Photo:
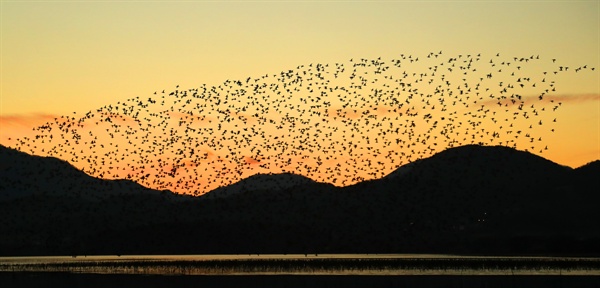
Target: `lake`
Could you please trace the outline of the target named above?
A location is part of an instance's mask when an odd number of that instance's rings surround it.
[[[162,287],[198,287],[199,283],[204,287],[236,286],[241,287],[302,287],[329,286],[360,287],[552,287],[600,287],[600,258],[576,257],[495,257],[439,255],[373,254],[295,254],[291,255],[178,255],[88,256],[0,257],[0,282],[2,287],[49,287],[53,283],[71,287]]]

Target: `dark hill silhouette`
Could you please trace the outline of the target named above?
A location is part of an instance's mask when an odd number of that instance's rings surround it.
[[[130,182],[102,180],[90,177],[59,160],[32,156],[0,146],[0,187],[0,231],[0,255],[89,254],[295,253],[412,253],[600,255],[598,221],[600,213],[596,206],[600,199],[597,189],[600,166],[598,160],[577,169],[562,166],[537,156],[510,148],[469,145],[450,149],[401,167],[384,178],[341,188],[316,182],[302,176],[290,174],[259,174],[227,187],[220,188],[200,197],[180,197],[169,192],[147,189]]]
[[[402,203],[395,209],[405,209],[397,214],[410,219],[410,231],[415,235],[444,235],[447,244],[456,243],[456,248],[467,253],[480,249],[487,250],[482,243],[496,239],[510,246],[505,249],[525,253],[538,249],[543,250],[555,240],[573,237],[597,237],[598,233],[589,228],[597,224],[600,214],[593,206],[600,198],[600,194],[587,187],[597,187],[598,181],[591,177],[577,177],[577,171],[529,153],[499,146],[495,147],[469,145],[446,150],[432,157],[411,163],[409,168],[403,167],[380,180],[359,184],[355,189],[359,191],[379,191],[397,203]],[[598,167],[590,167],[588,174],[600,175]]]
[[[300,186],[312,184],[316,182],[309,178],[303,176],[290,173],[283,173],[281,174],[256,174],[233,184],[215,189],[203,195],[204,198],[223,198],[242,193],[251,193],[254,191],[266,190],[273,191],[277,191],[286,190],[296,186]]]
[[[92,177],[77,169],[67,162],[56,158],[35,156],[0,145],[0,157],[2,161],[0,165],[0,200],[34,196],[53,196],[76,197],[99,200],[119,194],[142,194],[146,196],[155,196],[160,195],[171,198],[179,198],[174,194],[168,191],[158,191],[146,188],[130,180],[104,180]]]
[[[595,183],[599,185],[595,187],[600,186],[600,178],[598,177],[598,173],[600,170],[600,160],[595,160],[576,169],[575,168],[575,173],[582,181],[591,180],[595,179],[597,182]]]

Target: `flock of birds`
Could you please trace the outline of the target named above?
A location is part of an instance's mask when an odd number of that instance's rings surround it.
[[[402,165],[452,147],[469,144],[502,145],[537,152],[547,149],[539,135],[553,130],[556,119],[548,115],[562,106],[549,95],[556,93],[555,80],[558,74],[594,70],[585,66],[574,68],[559,66],[555,59],[541,60],[539,56],[507,57],[496,54],[485,57],[481,54],[446,56],[441,51],[420,57],[402,55],[397,59],[351,59],[345,63],[301,65],[278,73],[227,81],[215,86],[202,85],[198,88],[165,90],[115,103],[81,115],[63,116],[36,128],[36,136],[16,139],[14,148],[32,154],[62,158],[90,175],[106,179],[127,178],[150,188],[199,195],[258,173],[275,173],[290,172],[339,186],[382,177]],[[541,72],[536,67],[543,63],[555,69]]]

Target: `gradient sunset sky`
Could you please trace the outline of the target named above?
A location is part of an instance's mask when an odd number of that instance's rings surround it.
[[[600,1],[0,1],[1,36],[0,144],[14,147],[19,139],[37,134],[31,129],[64,115],[80,117],[88,112],[136,97],[145,99],[153,96],[155,91],[198,88],[203,85],[218,86],[228,80],[253,78],[295,69],[301,65],[347,63],[352,59],[399,59],[403,54],[424,59],[432,52],[441,52],[438,63],[457,56],[482,54],[482,63],[499,54],[506,58],[535,56],[542,60],[528,65],[531,73],[551,71],[559,66],[570,67],[569,72],[555,75],[557,89],[547,95],[563,105],[546,120],[557,119],[554,132],[539,132],[548,148],[541,156],[563,165],[577,167],[600,158]],[[414,63],[409,72],[427,72],[428,66]],[[215,154],[225,157],[226,151],[213,150]],[[575,72],[575,68],[587,66],[585,71]],[[326,182],[327,177],[312,176]],[[386,166],[389,173],[396,167]],[[536,98],[536,93],[523,95]]]

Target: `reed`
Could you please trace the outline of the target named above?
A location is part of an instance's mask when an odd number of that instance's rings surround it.
[[[57,272],[115,274],[181,275],[218,275],[241,274],[382,274],[388,275],[421,274],[433,275],[458,274],[462,275],[475,274],[479,275],[484,274],[496,275],[501,274],[545,274],[552,275],[573,274],[600,275],[600,259],[594,258],[498,258],[474,257],[472,258],[289,258],[279,259],[275,258],[253,259],[166,260],[162,259],[94,260],[39,262],[21,263],[0,263],[0,272]]]

